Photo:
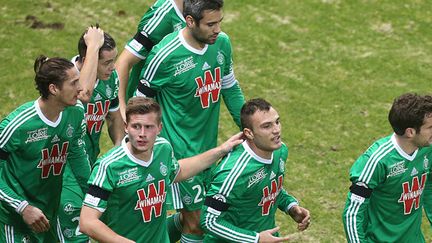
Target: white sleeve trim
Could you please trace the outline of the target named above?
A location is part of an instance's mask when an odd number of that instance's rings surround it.
[[[298,206],[300,204],[297,202],[293,202],[289,204],[286,209],[285,213],[288,214],[290,209],[294,206]]]
[[[222,83],[221,87],[222,89],[226,89],[230,88],[236,84],[237,82],[237,81],[235,77],[234,72],[231,72],[231,73],[227,75],[222,78]]]
[[[135,56],[143,60],[145,59],[145,57],[136,52],[134,49],[127,45],[125,45],[124,49],[126,49]]]
[[[26,206],[30,205],[29,204],[28,201],[24,200],[25,201],[21,201],[17,208],[15,209],[17,213],[21,215]]]

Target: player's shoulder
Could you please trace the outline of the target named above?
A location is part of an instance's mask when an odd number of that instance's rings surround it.
[[[117,166],[122,166],[121,163],[117,163],[119,160],[125,156],[125,153],[122,147],[123,146],[115,146],[108,151],[99,158],[96,161],[94,166],[102,166],[106,168],[113,168]]]
[[[2,126],[6,126],[7,124],[16,122],[17,124],[19,123],[21,124],[23,120],[27,120],[32,116],[36,115],[37,113],[35,103],[36,101],[30,101],[21,105],[14,110],[5,117],[1,122]]]
[[[77,100],[77,103],[75,105],[66,107],[63,112],[69,115],[73,115],[71,116],[78,115],[84,115],[85,111],[84,110],[84,104],[79,100]],[[77,117],[80,119],[82,119],[82,117]]]
[[[382,157],[389,153],[395,149],[393,138],[393,137],[391,134],[390,136],[384,137],[379,139],[372,143],[369,147],[365,152],[366,155],[371,156],[375,154],[381,154],[380,157]]]
[[[157,137],[154,144],[154,148],[156,149],[160,149],[172,151],[173,149],[173,148],[170,142],[166,139],[162,137]]]
[[[227,33],[223,32],[221,32],[218,34],[217,41],[218,43],[225,44],[230,44],[230,38]]]

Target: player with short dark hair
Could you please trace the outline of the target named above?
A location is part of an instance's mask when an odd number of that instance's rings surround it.
[[[125,129],[128,134],[119,146],[112,149],[99,159],[96,163],[89,181],[89,190],[85,198],[80,219],[80,230],[94,239],[103,242],[169,242],[166,220],[166,208],[165,201],[168,187],[171,183],[189,178],[208,167],[242,141],[241,134],[237,134],[220,146],[197,156],[177,161],[174,156],[172,147],[166,139],[158,137],[162,127],[160,107],[152,98],[134,97],[129,100],[126,110],[126,120]]]
[[[221,99],[222,97],[231,115],[238,126],[240,126],[240,109],[245,100],[233,70],[232,49],[228,35],[221,31],[223,0],[188,0],[183,3],[185,10],[203,18],[197,19],[188,14],[185,15],[186,27],[179,31],[169,34],[158,44],[154,47],[148,56],[142,74],[142,79],[138,85],[137,96],[155,97],[162,107],[162,113],[163,127],[161,135],[173,144],[175,156],[180,159],[198,154],[216,146],[217,142],[218,128]],[[202,231],[199,224],[199,212],[204,201],[205,189],[204,185],[210,170],[203,173],[173,187],[173,203],[176,209],[183,207],[181,211],[183,218],[183,230],[182,241],[202,240]]]
[[[183,5],[183,0],[157,0],[147,11],[143,16],[139,22],[135,36],[130,39],[116,62],[116,68],[118,72],[120,81],[119,97],[120,99],[120,109],[124,120],[125,118],[125,109],[128,99],[133,96],[137,88],[140,78],[141,71],[145,63],[145,59],[153,46],[157,44],[168,34],[174,31],[179,30],[185,26],[185,21],[182,13]]]
[[[424,242],[425,240],[421,231],[422,211],[423,202],[422,195],[428,175],[431,169],[432,151],[432,96],[427,95],[423,96],[409,93],[402,95],[395,99],[388,115],[388,119],[394,131],[392,135],[379,139],[369,147],[367,151],[356,160],[350,171],[350,179],[352,183],[343,214],[343,222],[347,240],[353,242]]]
[[[283,187],[288,148],[281,140],[281,125],[280,118],[276,110],[266,100],[258,98],[250,100],[244,104],[241,110],[241,122],[246,140],[223,158],[212,174],[212,180],[207,193],[201,216],[201,225],[206,232],[204,242],[279,242],[288,240],[288,237],[279,237],[277,232],[280,227],[276,227],[275,216],[277,208],[290,215],[298,224],[299,230],[304,230],[310,225],[310,216],[308,210],[299,206],[297,201],[293,196],[289,195]]]
[[[82,89],[78,80],[79,74],[71,62],[63,58],[49,58],[41,56],[36,59],[34,66],[36,87],[41,96],[35,101],[26,103],[18,108],[1,121],[0,126],[0,235],[1,242],[56,242],[63,240],[59,227],[57,215],[62,187],[62,178],[66,162],[70,165],[71,170],[77,180],[82,185],[81,192],[86,191],[86,185],[84,181],[88,178],[90,171],[85,150],[85,144],[82,138],[85,131],[84,110],[81,103],[77,103],[79,93]]]
[[[121,141],[124,136],[123,121],[121,117],[119,109],[118,88],[118,78],[117,73],[114,68],[114,63],[117,55],[116,42],[109,34],[105,32],[97,25],[89,27],[80,37],[78,43],[78,55],[71,59],[77,70],[80,71],[80,80],[81,84],[84,88],[79,97],[83,101],[85,109],[86,133],[84,139],[86,143],[86,150],[89,157],[89,161],[91,166],[95,163],[100,152],[100,148],[99,144],[103,126],[106,120],[108,127],[108,132],[114,145],[120,145]],[[79,185],[71,173],[69,168],[66,167],[63,184],[63,189],[59,211],[59,217],[61,225],[61,230],[64,236],[66,242],[86,242],[89,240],[87,236],[80,233],[78,228],[80,211],[84,197],[84,193],[79,190]]]

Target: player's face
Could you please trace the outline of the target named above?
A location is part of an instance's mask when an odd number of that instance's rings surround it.
[[[422,126],[421,125],[420,130],[414,137],[414,142],[417,147],[426,147],[432,144],[432,114],[424,118],[424,122]]]
[[[195,20],[193,27],[191,29],[192,36],[199,42],[205,44],[214,44],[216,40],[218,35],[221,31],[221,24],[223,17],[222,10],[205,10],[203,13],[203,18],[199,21],[199,25]]]
[[[160,132],[162,128],[161,122],[158,122],[157,113],[152,112],[145,114],[132,114],[129,119],[129,121],[126,125],[126,131],[129,136],[129,145],[128,146],[131,151],[136,157],[147,160],[150,158],[155,141],[157,136]]]
[[[67,78],[63,83],[61,87],[57,87],[58,91],[58,95],[54,96],[58,99],[59,103],[63,104],[65,106],[72,106],[76,104],[77,102],[79,93],[83,90],[79,82],[79,74],[75,67],[73,67],[66,71],[67,74]]]
[[[101,55],[98,62],[97,73],[97,78],[101,80],[108,80],[115,68],[114,66],[115,60],[117,56],[117,49],[115,48],[111,50],[105,50],[101,52]]]
[[[254,113],[251,117],[252,124],[251,122],[252,127],[251,131],[253,135],[253,139],[252,140],[254,145],[258,151],[257,155],[267,154],[271,154],[275,150],[279,149],[282,145],[281,138],[281,127],[280,118],[276,110],[272,106],[269,111],[258,111]]]

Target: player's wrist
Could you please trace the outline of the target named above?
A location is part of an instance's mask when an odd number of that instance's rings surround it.
[[[22,215],[23,212],[25,208],[29,205],[28,201],[24,200],[23,201],[22,200],[16,209],[15,209],[18,214]]]

